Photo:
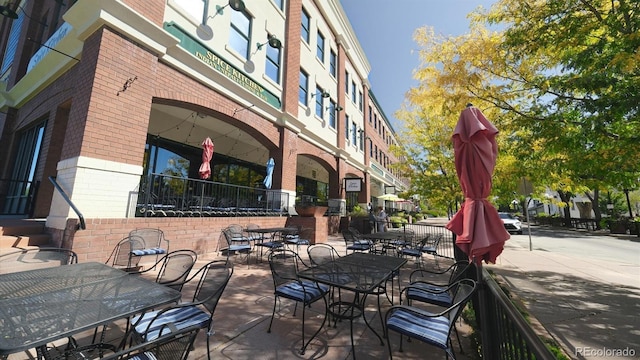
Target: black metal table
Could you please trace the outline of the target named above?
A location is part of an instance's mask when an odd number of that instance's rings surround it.
[[[101,263],[89,262],[43,269],[39,269],[0,275],[0,356],[35,348],[39,351],[49,343],[107,323],[133,315],[164,304],[179,301],[181,292],[111,267]]]
[[[406,263],[406,259],[397,257],[385,256],[356,252],[326,263],[300,271],[297,275],[301,278],[332,286],[341,289],[352,291],[355,295],[353,301],[345,301],[339,300],[328,304],[328,313],[335,317],[350,320],[350,332],[353,358],[355,358],[355,351],[353,335],[353,320],[362,316],[367,326],[378,338],[383,346],[384,344],[382,338],[371,326],[364,315],[365,304],[367,295],[375,292],[392,274],[397,273],[402,266]]]
[[[280,244],[269,248],[284,247],[284,235],[289,233],[293,233],[298,231],[298,229],[294,227],[273,227],[271,228],[262,228],[246,229],[245,231],[248,233],[253,233],[261,235],[257,238],[251,238],[254,242],[254,246],[260,246],[260,258],[262,262],[263,253],[262,249],[265,242],[265,234],[271,234],[270,239],[275,244]]]

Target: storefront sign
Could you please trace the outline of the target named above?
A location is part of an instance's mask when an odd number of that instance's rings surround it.
[[[206,64],[252,93],[275,108],[281,109],[281,100],[275,95],[256,82],[234,66],[226,61],[178,26],[173,22],[164,24],[164,29],[173,35],[180,39],[180,45]]]

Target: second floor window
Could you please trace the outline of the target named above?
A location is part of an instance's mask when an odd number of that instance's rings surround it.
[[[265,72],[268,77],[275,82],[279,84],[280,82],[280,69],[281,49],[270,47],[272,46],[266,46],[266,67]]]
[[[301,31],[301,36],[304,41],[308,44],[310,41],[310,24],[311,24],[309,15],[306,11],[305,9],[302,9]]]
[[[309,78],[308,74],[301,69],[300,71],[299,86],[299,102],[303,104],[304,106],[308,106],[308,88]]]
[[[359,110],[362,111],[363,111],[363,95],[362,91],[359,91],[358,96],[358,102]]]
[[[231,11],[231,27],[229,44],[234,51],[248,59],[249,58],[250,44],[251,20],[247,13],[240,11]]]
[[[317,38],[317,58],[321,61],[319,62],[324,63],[324,57],[325,39],[322,33],[318,31]]]

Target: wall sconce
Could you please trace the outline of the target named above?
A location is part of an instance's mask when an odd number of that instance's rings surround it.
[[[6,17],[13,19],[18,19],[19,16],[18,13],[7,6],[4,6],[0,5],[0,14]],[[26,17],[35,22],[45,27],[49,26],[48,25],[38,20],[33,18],[27,14],[25,10],[18,4],[18,7]]]
[[[215,16],[223,14],[225,8],[230,6],[233,10],[238,11],[244,11],[246,7],[244,1],[240,0],[230,0],[227,4],[223,6],[216,5],[216,11],[214,14],[203,19],[203,22],[197,27],[196,32],[199,37],[205,40],[209,40],[213,38],[213,31],[211,27],[207,23],[209,19],[213,19]]]
[[[337,112],[344,110],[344,108],[340,106],[336,106],[335,109],[336,113]],[[325,111],[327,111],[332,107],[330,106],[326,106],[325,109]]]
[[[254,55],[266,45],[268,44],[271,48],[279,49],[282,47],[282,43],[275,35],[271,34],[272,35],[268,35],[268,39],[267,42],[261,43],[256,43],[256,50],[252,53],[244,64],[244,70],[249,73],[252,73],[255,69],[255,65],[251,59],[252,56]]]
[[[320,94],[322,98],[329,98],[330,96],[330,94],[328,92],[324,91],[321,93]],[[318,94],[319,93],[314,93],[310,95],[310,98],[312,98]]]

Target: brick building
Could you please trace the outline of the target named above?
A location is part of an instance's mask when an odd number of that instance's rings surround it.
[[[221,229],[231,223],[281,226],[297,215],[293,204],[305,198],[348,209],[357,204],[364,206],[391,189],[400,191],[407,186],[389,166],[398,161],[388,149],[396,141],[394,131],[367,83],[370,66],[338,0],[266,0],[262,1],[216,0],[41,0],[3,0],[0,19],[0,213],[46,219],[46,226],[58,245],[72,248],[82,259],[104,260],[116,242],[134,228],[161,227],[174,242],[172,246],[213,252]],[[208,137],[214,145],[210,177],[200,178],[203,140]],[[260,209],[265,200],[270,200],[271,212],[257,211],[238,214],[238,209]],[[274,160],[270,188],[264,185],[269,158]],[[182,197],[168,204],[163,191]],[[50,180],[54,179],[71,201],[66,201]],[[220,195],[231,186],[240,196]],[[316,226],[328,227],[332,217],[325,217]],[[80,214],[86,221],[86,229],[77,229]],[[234,207],[235,211],[216,213],[212,211]]]

